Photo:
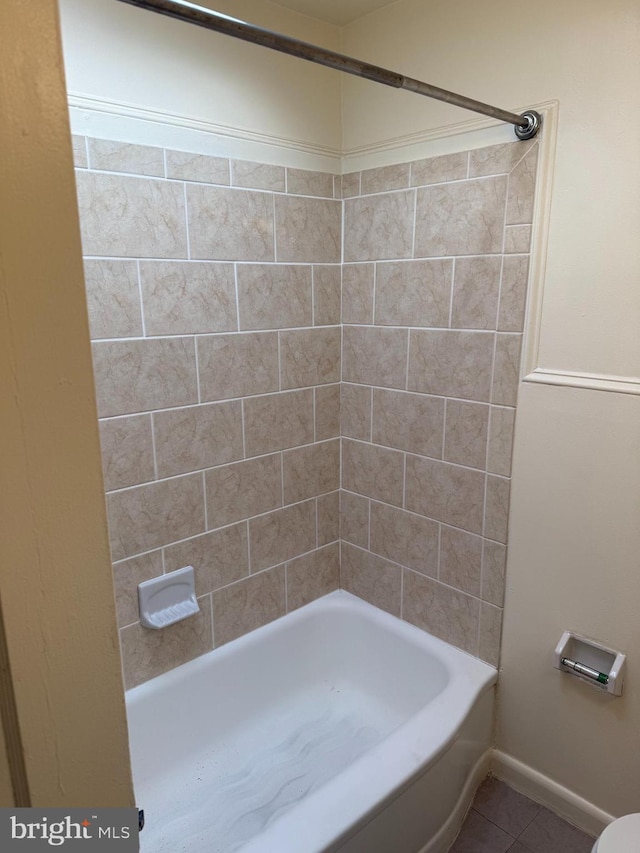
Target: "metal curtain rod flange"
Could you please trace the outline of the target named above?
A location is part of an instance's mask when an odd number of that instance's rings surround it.
[[[261,28],[193,4],[179,0],[118,0],[124,3],[167,16],[274,50],[392,87],[409,91],[485,115],[514,125],[515,135],[522,141],[536,136],[541,126],[542,118],[535,110],[529,110],[519,115],[449,91],[333,51]]]

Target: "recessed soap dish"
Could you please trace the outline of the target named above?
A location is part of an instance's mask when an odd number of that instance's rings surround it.
[[[145,627],[153,629],[162,629],[197,613],[200,609],[195,596],[195,580],[193,567],[189,566],[143,582],[138,585],[138,593],[140,617],[141,624]]]

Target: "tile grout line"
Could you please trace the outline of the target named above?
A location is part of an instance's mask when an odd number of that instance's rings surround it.
[[[194,352],[196,375],[196,380],[197,400],[198,406],[202,404],[201,384],[200,377],[199,359],[198,350],[199,350],[197,337],[195,335],[193,339],[194,343]]]
[[[211,622],[212,642],[212,649],[216,649],[215,637],[214,612],[213,601],[213,589],[210,594],[210,618]]]
[[[119,343],[131,343],[145,341],[154,341],[175,340],[195,337],[200,338],[217,338],[233,336],[272,335],[277,332],[305,332],[335,330],[343,326],[350,329],[365,329],[369,330],[405,332],[409,331],[425,333],[429,332],[435,334],[471,334],[479,336],[496,335],[500,337],[517,336],[522,337],[523,331],[471,328],[440,326],[415,326],[392,324],[354,323],[333,323],[314,327],[309,325],[305,326],[285,326],[265,329],[259,328],[237,330],[233,328],[212,332],[181,332],[169,334],[165,333],[145,336],[141,335],[133,335],[122,337],[104,337],[92,338],[92,343],[96,344]]]
[[[140,259],[135,260],[136,265],[138,292],[141,318],[142,336],[142,340],[147,339],[144,305],[142,286],[142,280],[140,263]],[[125,340],[127,339],[118,338],[117,340]],[[98,341],[92,340],[92,344]]]
[[[248,577],[252,577],[251,550],[250,525],[250,519],[246,519],[243,523],[246,527],[247,545],[247,563]]]
[[[207,498],[206,479],[206,475],[204,469],[202,472],[203,495],[204,517],[205,531],[209,531],[208,516]]]
[[[183,181],[183,188],[184,204],[185,208],[184,212],[185,216],[185,230],[186,238],[187,260],[191,260],[191,242],[189,224],[189,212],[187,190],[187,183]]]
[[[158,473],[157,456],[156,450],[155,431],[154,415],[153,411],[150,415],[151,437],[154,472],[154,483],[159,481]],[[143,485],[142,483],[137,485]]]
[[[238,264],[234,262],[233,264],[234,282],[235,294],[236,316],[236,330],[239,334],[241,331],[241,319],[240,315],[239,294],[238,269]]]

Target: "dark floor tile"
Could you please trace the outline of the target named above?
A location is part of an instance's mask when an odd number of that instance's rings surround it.
[[[519,842],[517,840],[510,849],[506,853],[531,853],[531,851]]]
[[[518,841],[533,853],[591,853],[594,839],[571,825],[544,807],[537,816],[519,837]]]
[[[474,809],[509,834],[517,838],[538,814],[542,807],[495,778],[489,777],[482,784],[476,794],[473,804]]]
[[[449,853],[506,853],[513,843],[515,839],[497,826],[472,809],[469,813],[458,837],[451,848]]]

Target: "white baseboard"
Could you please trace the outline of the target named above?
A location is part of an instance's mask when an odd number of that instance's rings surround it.
[[[526,796],[543,805],[583,831],[595,837],[599,835],[609,823],[613,821],[614,817],[555,781],[502,751],[493,749],[490,770],[495,776]]]

